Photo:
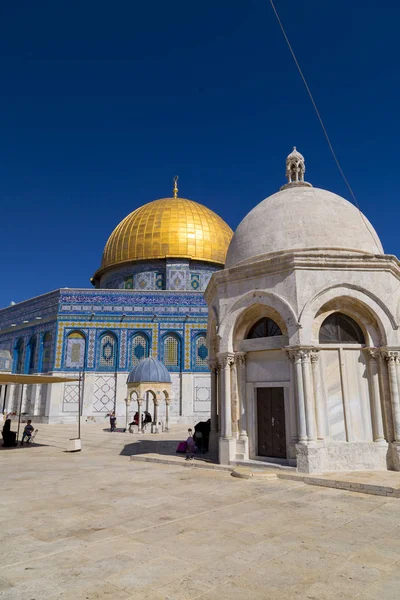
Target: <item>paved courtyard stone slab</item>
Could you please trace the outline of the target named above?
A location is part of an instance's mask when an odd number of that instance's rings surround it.
[[[131,461],[125,451],[125,436],[101,433],[102,445],[97,442],[95,428],[89,431],[92,440],[80,454],[65,454],[63,446],[64,428],[51,428],[47,445],[35,449],[23,448],[14,453],[0,453],[2,480],[0,511],[3,538],[0,547],[0,600],[184,600],[188,599],[305,600],[387,600],[400,598],[400,499],[306,485],[299,480],[245,480],[232,478],[229,471],[186,469],[178,463],[170,465]]]

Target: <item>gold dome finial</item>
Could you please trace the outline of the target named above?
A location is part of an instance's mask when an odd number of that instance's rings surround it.
[[[179,177],[180,176],[176,176],[173,178],[174,184],[174,188],[173,190],[174,198],[177,198],[178,192],[178,188],[177,184]]]

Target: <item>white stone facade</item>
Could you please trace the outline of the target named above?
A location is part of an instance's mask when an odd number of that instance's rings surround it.
[[[21,412],[36,422],[61,423],[76,422],[78,413],[79,382],[31,385],[24,386]],[[124,427],[126,416],[127,378],[129,373],[106,373],[85,373],[82,388],[82,419],[91,422],[104,422],[107,414],[115,410],[117,417],[118,427]],[[191,425],[209,419],[211,406],[210,373],[171,373],[171,396],[169,400],[169,424],[181,423]],[[0,402],[5,412],[19,412],[21,397],[21,385],[16,385],[3,386]],[[154,417],[154,402],[149,394],[144,400],[144,410],[148,410]],[[161,421],[165,421],[166,413],[166,403],[161,401],[158,410],[158,416]],[[63,372],[58,374],[68,377],[79,377],[79,373]],[[132,416],[137,410],[133,402],[130,409]]]
[[[400,404],[399,400],[400,354],[400,263],[396,257],[383,254],[382,247],[372,227],[354,207],[348,208],[349,203],[335,195],[335,225],[324,240],[320,229],[329,229],[330,193],[315,190],[312,203],[308,204],[303,192],[311,190],[299,178],[298,183],[264,201],[243,220],[233,238],[224,271],[214,274],[206,292],[209,309],[208,337],[212,375],[212,438],[218,443],[220,463],[252,459],[276,460],[278,455],[260,456],[260,428],[269,418],[264,415],[263,393],[257,390],[277,388],[284,414],[280,419],[280,440],[285,439],[285,450],[279,449],[279,459],[305,472],[375,469],[400,469]],[[320,339],[320,329],[326,318],[335,313],[347,316],[360,327],[364,343],[323,343]],[[280,328],[280,335],[247,339],[250,328],[265,316]],[[294,230],[295,221],[289,218],[290,204],[295,204],[299,231]],[[307,218],[316,229],[313,240],[311,226],[301,229]],[[269,239],[270,235],[279,242],[279,251],[275,250]],[[339,199],[344,207],[341,218]],[[270,233],[271,219],[276,224]],[[277,418],[271,413],[272,426]],[[312,211],[319,205],[318,215]],[[295,198],[297,190],[301,201]]]

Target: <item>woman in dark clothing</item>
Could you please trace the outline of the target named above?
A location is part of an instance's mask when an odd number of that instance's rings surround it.
[[[3,446],[7,447],[11,447],[16,446],[17,442],[16,441],[16,432],[11,431],[11,419],[7,419],[4,424],[2,432],[3,440]]]

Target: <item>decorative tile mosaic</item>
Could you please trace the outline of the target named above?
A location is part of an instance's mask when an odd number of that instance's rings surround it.
[[[68,336],[66,342],[66,346],[65,367],[68,368],[83,369],[84,365],[86,339],[82,337],[81,338]]]
[[[94,366],[95,354],[95,345],[96,331],[92,328],[89,333],[88,351],[87,362],[87,367],[89,368],[93,368]]]
[[[191,273],[190,276],[190,280],[191,288],[195,291],[199,290],[199,289],[201,285],[200,274],[196,273]]]
[[[161,290],[164,288],[164,282],[165,278],[164,277],[164,273],[160,272],[157,272],[155,275],[155,288]]]
[[[120,351],[119,362],[119,366],[121,369],[125,368],[126,364],[127,346],[127,333],[126,329],[121,331],[120,340]]]

